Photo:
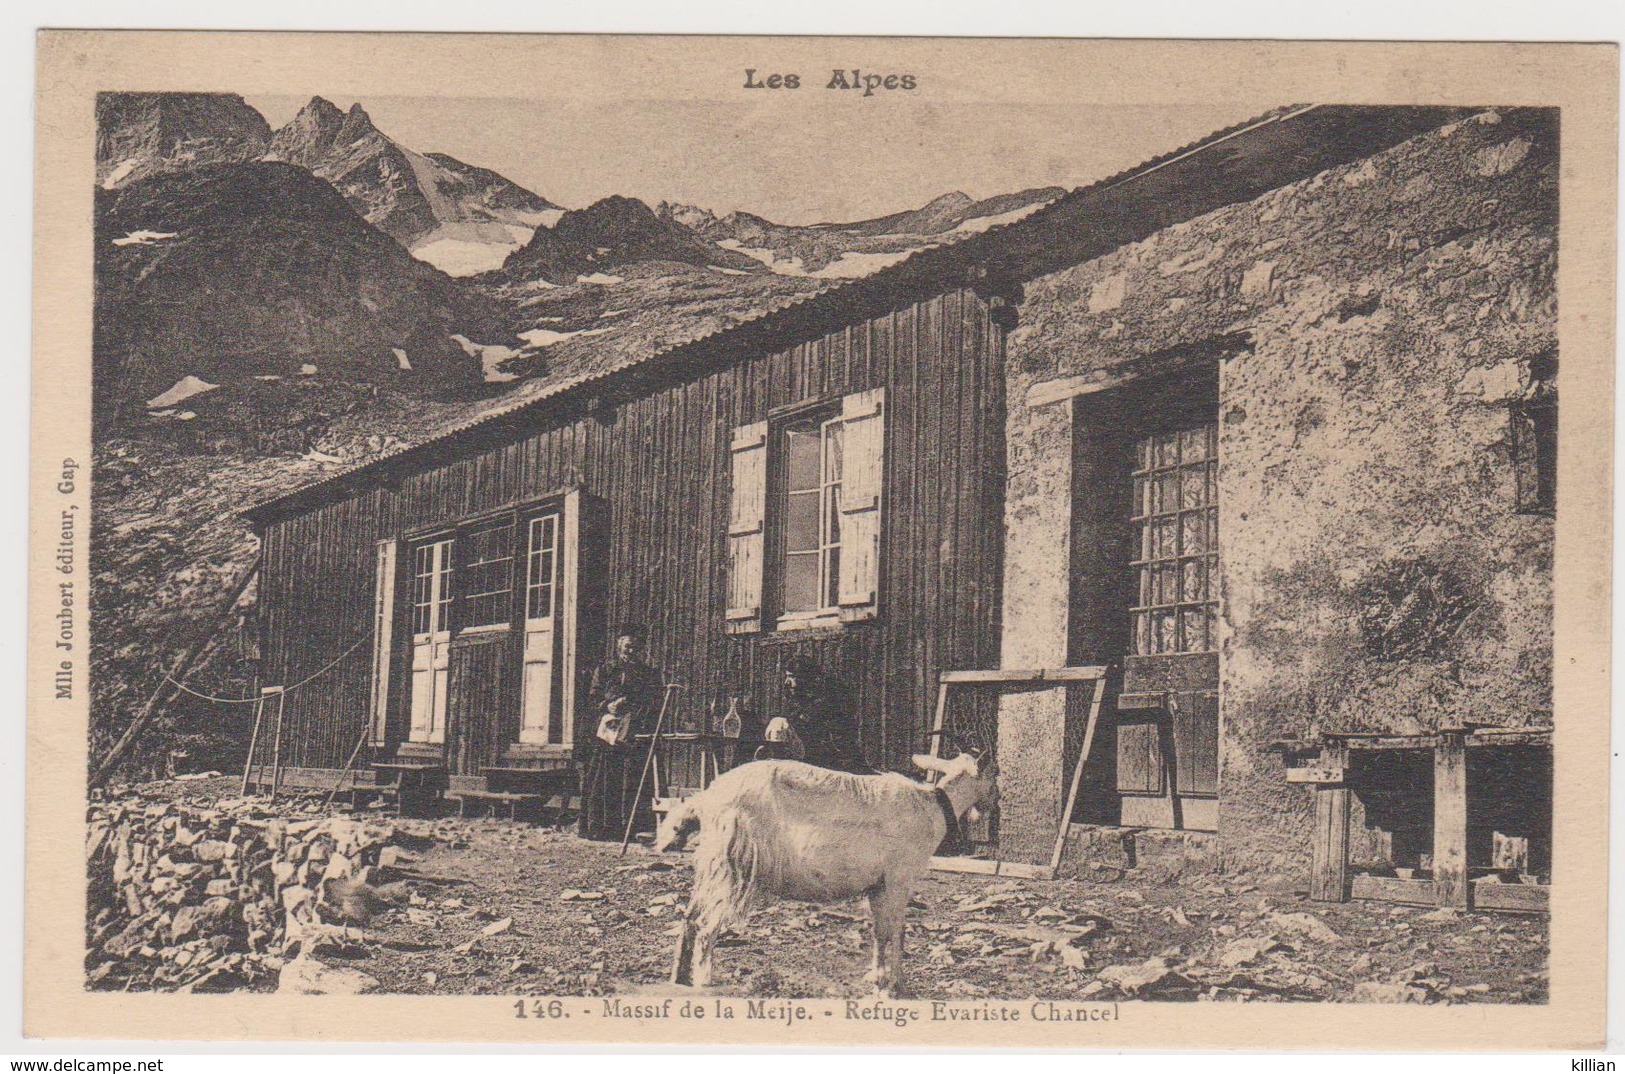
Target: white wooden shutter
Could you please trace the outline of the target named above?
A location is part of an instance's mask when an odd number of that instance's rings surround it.
[[[577,695],[582,623],[582,580],[580,559],[582,539],[582,512],[584,500],[581,490],[577,487],[566,494],[563,505],[563,524],[559,552],[563,557],[560,573],[563,618],[562,631],[562,689],[559,745],[570,746],[574,743],[574,722],[578,701]]]
[[[397,555],[397,541],[392,539],[377,542],[374,620],[370,715],[372,746],[386,745],[390,684],[390,664]]]
[[[763,421],[735,427],[731,441],[731,504],[728,531],[728,567],[726,613],[726,631],[733,634],[755,632],[761,630],[764,559],[764,530],[767,476],[767,423]]]
[[[884,388],[846,395],[843,400],[843,467],[841,493],[841,547],[839,581],[839,610],[842,621],[859,621],[873,618],[878,612],[879,567],[881,540],[881,507],[884,464]]]

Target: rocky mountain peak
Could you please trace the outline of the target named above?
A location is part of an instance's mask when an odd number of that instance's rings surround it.
[[[276,132],[272,139],[269,155],[274,159],[283,160],[308,167],[325,157],[332,149],[345,120],[345,113],[330,101],[318,96],[312,98],[295,117]]]
[[[972,204],[974,199],[964,192],[956,190],[939,196],[933,199],[922,208],[926,211],[941,211],[964,208]]]
[[[271,137],[269,123],[237,93],[139,93],[105,92],[97,96],[96,177],[105,189],[116,189],[147,176],[206,165],[256,159],[265,153]]]
[[[663,216],[638,199],[612,194],[582,209],[564,213],[551,228],[537,229],[529,243],[508,257],[503,270],[513,278],[540,278],[555,282],[569,282],[579,274],[641,261],[665,261],[701,267],[716,266],[746,272],[761,271],[757,261],[720,247],[667,214]]]
[[[674,202],[661,201],[656,208],[655,213],[658,218],[684,226],[703,234],[718,223],[718,217],[711,211],[692,205]]]
[[[340,146],[348,145],[370,134],[379,134],[378,130],[361,104],[358,102],[353,104],[345,116],[336,140]]]

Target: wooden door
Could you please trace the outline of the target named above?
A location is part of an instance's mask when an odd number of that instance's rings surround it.
[[[419,544],[414,550],[413,631],[410,742],[444,743],[449,690],[450,616],[453,577],[452,566],[453,539],[448,537]]]
[[[1218,780],[1218,641],[1217,424],[1210,421],[1188,422],[1137,440],[1133,472],[1136,602],[1131,608],[1132,636],[1125,661],[1118,733],[1118,790],[1123,796],[1123,824],[1208,829],[1215,827]]]
[[[526,565],[523,622],[520,743],[531,745],[559,745],[567,743],[559,711],[561,578],[561,537],[564,519],[560,510],[549,510],[529,517],[524,528]]]

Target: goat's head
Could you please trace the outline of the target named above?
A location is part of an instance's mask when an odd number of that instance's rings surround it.
[[[974,822],[980,818],[982,808],[991,804],[995,785],[994,772],[991,767],[986,773],[982,773],[979,756],[974,753],[961,753],[950,759],[921,754],[914,755],[913,762],[922,770],[937,774],[936,786],[948,793],[957,801],[962,801],[961,791],[967,791],[972,804],[964,814],[965,821]]]
[[[689,835],[700,828],[698,814],[688,802],[680,802],[672,807],[659,824],[654,843],[654,850],[660,853],[683,848]]]

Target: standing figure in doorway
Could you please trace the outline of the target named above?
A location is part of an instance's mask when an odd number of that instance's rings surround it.
[[[875,771],[866,762],[861,746],[853,692],[846,683],[828,673],[811,657],[798,655],[791,658],[786,667],[784,685],[790,726],[803,747],[802,759],[807,763],[824,768],[867,775]]]
[[[662,692],[660,673],[639,658],[640,633],[630,626],[617,632],[614,655],[594,672],[588,694],[590,725],[595,733],[587,742],[582,778],[580,835],[593,840],[620,840],[631,812],[645,806],[636,800],[643,756],[635,735],[652,731]]]

